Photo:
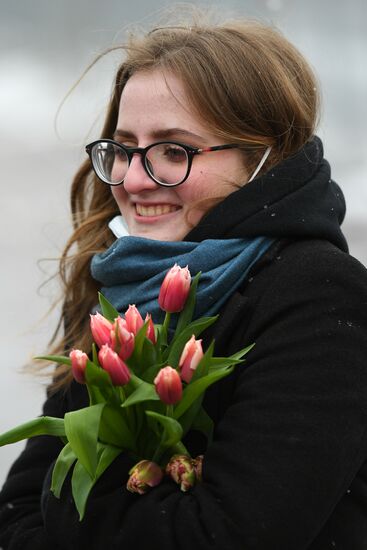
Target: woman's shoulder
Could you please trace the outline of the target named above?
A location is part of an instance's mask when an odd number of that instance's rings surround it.
[[[310,239],[298,239],[296,240],[281,240],[274,244],[249,274],[246,284],[243,288],[244,294],[258,293],[262,287],[261,294],[286,297],[298,291],[304,295],[309,292],[314,296],[321,292],[325,297],[335,295],[345,296],[350,293],[365,301],[367,311],[367,269],[355,258],[326,240]]]

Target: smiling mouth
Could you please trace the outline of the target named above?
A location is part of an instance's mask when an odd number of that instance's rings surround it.
[[[177,211],[180,207],[178,206],[165,204],[157,205],[144,205],[136,203],[135,205],[136,211],[139,216],[150,217],[158,216],[166,214]]]

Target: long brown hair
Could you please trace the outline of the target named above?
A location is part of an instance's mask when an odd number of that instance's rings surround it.
[[[154,69],[172,73],[181,79],[194,111],[212,133],[229,142],[246,145],[246,165],[249,172],[256,166],[266,146],[273,146],[266,165],[268,169],[299,150],[314,134],[318,116],[319,98],[314,74],[302,55],[278,30],[255,21],[247,20],[215,25],[202,23],[202,15],[199,23],[195,21],[190,25],[155,28],[143,36],[131,35],[126,45],[121,46],[125,57],[117,71],[101,137],[112,138],[117,122],[120,96],[128,79],[138,71]],[[89,314],[97,300],[98,283],[90,276],[90,260],[93,255],[106,249],[114,240],[107,226],[108,221],[119,212],[109,188],[98,180],[92,171],[89,160],[85,160],[73,180],[71,191],[71,207],[74,230],[61,257],[59,273],[62,281],[63,308],[58,330],[63,334],[54,344],[52,353],[66,353],[73,347],[88,351],[92,345],[89,327]],[[58,366],[57,386],[66,386],[70,378],[70,371]]]

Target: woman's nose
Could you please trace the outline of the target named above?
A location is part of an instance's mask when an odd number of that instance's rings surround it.
[[[131,194],[135,194],[147,190],[154,190],[159,187],[157,183],[149,176],[144,167],[142,158],[140,154],[135,153],[132,158],[125,177],[124,180],[124,187],[125,191]]]

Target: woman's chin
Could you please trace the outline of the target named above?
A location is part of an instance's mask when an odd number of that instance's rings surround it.
[[[179,241],[183,239],[185,235],[189,232],[190,228],[188,225],[184,226],[182,222],[176,225],[172,222],[169,224],[131,224],[129,227],[129,233],[131,236],[142,237],[154,240],[167,241]]]

